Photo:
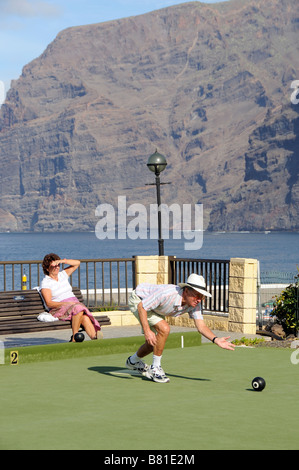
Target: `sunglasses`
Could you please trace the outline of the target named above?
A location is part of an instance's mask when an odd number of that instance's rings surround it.
[[[191,288],[189,288],[190,295],[199,299],[203,299],[204,297],[204,295],[198,292]]]

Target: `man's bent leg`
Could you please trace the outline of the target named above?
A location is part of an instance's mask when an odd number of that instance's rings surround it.
[[[170,332],[170,327],[168,323],[164,320],[162,320],[152,326],[156,329],[157,334],[156,343],[154,347],[153,346],[153,351],[154,355],[158,356],[162,356],[166,342]]]
[[[165,383],[169,382],[169,378],[166,376],[164,371],[161,366],[161,362],[162,356],[166,342],[170,331],[170,327],[168,323],[164,320],[160,320],[160,321],[153,325],[153,328],[157,331],[156,343],[153,348],[153,362],[150,368],[143,373],[143,375],[152,380],[161,383]]]
[[[148,344],[147,342],[142,345],[137,352],[138,357],[142,358],[153,352],[157,356],[162,356],[167,339],[170,331],[170,326],[165,320],[161,320],[153,326],[157,333],[156,343],[154,347]]]
[[[143,358],[153,352],[154,347],[150,345],[146,342],[138,349],[137,354],[139,358]]]

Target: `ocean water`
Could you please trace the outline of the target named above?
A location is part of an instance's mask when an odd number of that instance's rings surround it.
[[[165,255],[173,255],[180,258],[209,259],[228,259],[235,257],[255,258],[259,260],[261,271],[275,271],[296,274],[299,266],[299,233],[293,232],[247,233],[234,233],[204,232],[202,248],[194,250],[186,250],[186,243],[190,243],[190,240],[185,240],[183,232],[180,239],[169,238],[164,241],[164,249]],[[125,258],[137,255],[158,255],[158,242],[149,238],[132,240],[128,238],[123,240],[116,239],[112,240],[99,240],[94,233],[90,232],[86,233],[0,233],[0,261],[13,261],[40,260],[49,252],[57,253],[61,258],[90,259]]]

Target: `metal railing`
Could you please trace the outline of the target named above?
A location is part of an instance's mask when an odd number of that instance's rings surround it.
[[[105,308],[127,308],[130,293],[135,287],[135,257],[131,258],[107,259],[82,259],[79,268],[70,276],[70,283],[74,286],[79,287],[84,297],[84,301],[88,307]],[[215,260],[172,258],[170,262],[171,276],[170,282],[176,284],[186,281],[188,276],[192,273],[201,274],[205,279],[207,289],[213,296],[205,300],[204,311],[214,313],[228,314],[228,293],[229,271],[229,260]],[[0,261],[0,291],[20,290],[24,287],[31,289],[40,286],[44,276],[41,260],[32,260],[30,261]],[[22,278],[26,275],[26,281]]]
[[[206,298],[204,305],[204,310],[210,312],[228,314],[228,296],[229,274],[229,260],[190,259],[178,258],[174,258],[170,261],[172,282],[174,284],[185,282],[190,274],[195,273],[203,276],[206,282],[207,290],[213,296],[210,298]]]
[[[82,259],[79,268],[71,275],[70,280],[71,285],[79,287],[83,295],[85,303],[89,307],[102,307],[126,308],[128,304],[128,299],[134,284],[135,261],[134,258],[121,258],[119,259]],[[0,261],[0,291],[19,290],[23,288],[30,289],[40,286],[44,276],[41,260],[32,260],[28,261]]]

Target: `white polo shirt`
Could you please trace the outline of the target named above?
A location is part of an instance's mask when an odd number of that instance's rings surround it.
[[[178,316],[188,312],[190,318],[195,319],[203,319],[201,302],[195,307],[190,307],[187,305],[182,306],[182,297],[183,289],[178,286],[170,284],[164,285],[157,285],[144,283],[137,286],[135,291],[137,296],[142,300],[143,308],[147,311],[152,311],[163,316]]]
[[[52,301],[60,302],[64,300],[75,296],[72,290],[72,288],[69,282],[67,273],[63,270],[58,273],[58,281],[54,280],[50,276],[46,275],[41,284],[41,289],[50,289],[52,294]]]

